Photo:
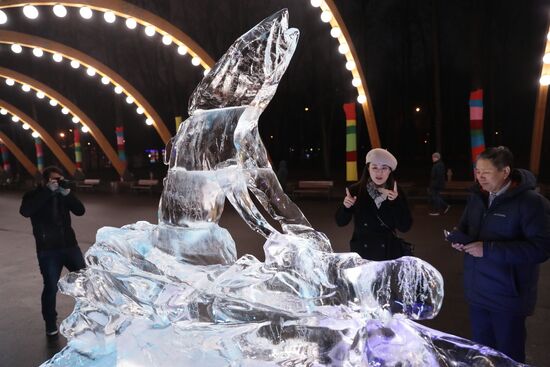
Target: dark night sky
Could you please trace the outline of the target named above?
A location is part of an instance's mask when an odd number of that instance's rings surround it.
[[[550,1],[396,0],[341,0],[336,2],[351,34],[365,72],[383,145],[395,153],[400,161],[399,172],[402,177],[422,177],[426,175],[430,155],[436,146],[434,139],[434,59],[439,63],[443,131],[442,152],[458,176],[466,176],[469,169],[469,130],[468,99],[470,90],[481,86],[485,92],[485,128],[486,144],[507,144],[516,154],[518,163],[524,166],[528,164],[532,122],[550,11]],[[311,7],[308,0],[174,0],[154,1],[132,0],[133,4],[140,6],[169,21],[195,39],[214,59],[218,59],[236,38],[267,16],[284,7],[290,10],[290,25],[300,29],[301,35],[296,53],[275,97],[260,120],[260,130],[275,165],[282,159],[290,160],[290,176],[344,179],[345,149],[343,103],[356,100],[350,75],[344,68],[345,60],[337,51],[337,42],[329,36],[329,26],[320,21],[318,9]],[[186,118],[187,100],[202,76],[201,69],[191,65],[189,57],[178,56],[174,48],[163,46],[157,34],[154,41],[144,35],[142,28],[130,32],[120,20],[110,26],[97,13],[92,20],[84,21],[73,8],[65,19],[55,18],[49,9],[39,7],[42,15],[34,22],[22,17],[20,9],[5,10],[11,21],[0,28],[32,34],[60,42],[91,55],[122,75],[146,97],[174,133],[174,116],[182,114]],[[52,87],[67,96],[95,121],[115,147],[114,128],[117,122],[125,126],[127,152],[136,175],[143,177],[150,167],[135,160],[147,148],[162,148],[162,141],[122,99],[100,83],[98,78],[87,78],[82,70],[72,70],[65,61],[60,65],[45,57],[39,61],[27,51],[15,56],[6,46],[0,46],[0,65],[26,74]],[[19,89],[11,89],[1,82],[0,97],[38,119],[53,135],[73,126],[46,103],[27,96]],[[34,155],[31,137],[1,115],[0,128],[23,148],[30,158]],[[362,157],[370,147],[364,121],[360,120],[358,148]],[[313,159],[304,159],[305,148],[322,149]],[[543,166],[550,152],[547,143],[543,152],[542,177],[550,176]],[[328,140],[326,145],[322,144],[323,131]],[[547,128],[544,141],[548,142],[550,135]],[[89,175],[107,174],[90,170]],[[413,111],[416,106],[422,107],[420,114]]]

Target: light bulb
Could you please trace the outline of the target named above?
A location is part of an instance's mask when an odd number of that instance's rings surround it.
[[[62,18],[66,16],[67,14],[67,10],[64,5],[58,4],[52,8],[54,14],[58,17]]]
[[[332,13],[330,11],[326,11],[326,10],[321,13],[321,18],[322,22],[327,23],[331,21],[332,17]]]
[[[125,22],[126,27],[130,29],[135,29],[137,25],[137,23],[135,19],[131,18],[127,18]]]
[[[23,129],[25,130],[29,130],[30,128],[30,126],[26,123],[25,122],[22,126]]]
[[[109,84],[110,80],[107,76],[103,76],[101,79],[102,84],[106,85]]]
[[[354,61],[352,60],[348,60],[350,61],[347,61],[345,66],[347,70],[348,70],[352,71],[351,70],[355,69],[356,65]]]
[[[116,16],[113,12],[109,11],[107,12],[105,12],[103,16],[105,21],[108,23],[114,23],[116,20]]]
[[[320,7],[321,3],[321,0],[310,0],[311,5],[314,7]]]
[[[168,35],[164,35],[162,38],[162,43],[166,45],[170,45],[172,42],[172,37]]]
[[[192,65],[196,66],[200,65],[201,61],[202,60],[198,57],[196,56],[194,57],[193,57],[191,61]]]
[[[548,64],[550,64],[550,53],[546,53],[543,57],[543,63]]]
[[[76,69],[80,67],[80,62],[76,60],[71,60],[70,64],[72,68]]]
[[[182,45],[180,45],[177,49],[178,54],[183,55],[185,55],[186,54],[188,50],[186,46]]]
[[[42,49],[40,48],[34,48],[32,51],[33,55],[37,57],[42,57],[44,53]]]
[[[73,116],[71,120],[74,124],[79,123],[80,121],[80,120],[77,116]]]
[[[27,5],[23,7],[23,13],[27,18],[31,19],[35,19],[37,18],[39,14],[38,10],[35,6],[29,5]]]
[[[338,52],[341,54],[345,54],[349,52],[349,46],[346,44],[341,44],[338,48]]]
[[[362,94],[357,97],[357,102],[361,104],[364,104],[367,100],[366,96]]]
[[[0,10],[0,24],[4,24],[7,23],[8,18],[7,17],[6,13],[4,11]]]
[[[57,106],[58,104],[58,102],[56,100],[52,99],[50,99],[49,104],[53,107]]]
[[[84,134],[85,133],[89,132],[89,128],[86,126],[82,126],[81,130]]]
[[[91,8],[87,7],[83,7],[81,8],[80,8],[79,12],[82,18],[87,19],[88,19],[92,18],[93,14],[93,12]]]
[[[13,115],[11,118],[12,121],[14,122],[18,122],[20,120],[18,116]]]
[[[131,104],[134,102],[134,98],[131,96],[127,96],[126,99],[126,103]]]
[[[91,76],[95,76],[96,74],[96,70],[94,68],[90,67],[88,67],[86,71],[87,75]]]
[[[63,107],[61,111],[64,115],[67,115],[69,112],[68,108],[64,107]]]
[[[152,37],[156,32],[156,30],[154,26],[149,25],[145,27],[144,31],[147,36]]]
[[[7,110],[3,108],[0,109],[0,113],[1,115],[5,115],[7,114]]]
[[[338,27],[333,27],[330,32],[330,35],[334,38],[338,38],[340,37],[342,33],[340,28]]]
[[[56,62],[61,62],[63,58],[61,54],[57,53],[54,53],[52,56],[53,60]]]
[[[550,75],[543,75],[540,79],[540,84],[544,86],[546,86],[550,85]]]
[[[203,72],[203,76],[209,75],[207,74],[209,73],[211,69],[205,69]]]
[[[114,89],[114,90],[116,94],[121,94],[123,90],[124,89],[120,86],[116,86]]]
[[[25,92],[29,92],[31,89],[29,85],[23,84],[21,87],[21,89]]]
[[[145,121],[146,124],[150,126],[153,124],[153,120],[151,118],[147,118]]]
[[[36,97],[40,99],[42,99],[46,96],[45,95],[43,92],[39,91],[36,93]]]
[[[8,78],[5,81],[5,83],[9,86],[13,86],[15,83],[16,82],[12,79]]]
[[[353,86],[356,87],[360,86],[361,84],[361,79],[359,78],[353,78],[352,83]]]
[[[38,138],[40,136],[38,132],[34,131],[33,131],[31,135],[33,138]]]
[[[136,110],[137,113],[141,115],[142,114],[144,113],[144,109],[142,107],[138,107]]]
[[[11,47],[10,47],[13,52],[18,54],[22,52],[22,46],[18,44],[12,44]]]

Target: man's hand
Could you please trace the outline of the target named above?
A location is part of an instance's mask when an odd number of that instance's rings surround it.
[[[356,196],[352,196],[349,191],[347,187],[346,189],[346,195],[344,199],[343,204],[346,208],[348,208],[352,207],[355,203],[357,199],[357,197]]]
[[[47,187],[52,191],[54,192],[58,190],[59,188],[59,184],[58,180],[52,179],[51,179],[47,182],[46,187]]]
[[[464,247],[463,251],[475,257],[483,257],[483,242],[481,241],[476,241],[464,246]]]

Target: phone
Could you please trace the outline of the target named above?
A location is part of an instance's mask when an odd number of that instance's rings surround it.
[[[443,230],[444,235],[445,239],[446,240],[452,243],[467,244],[468,244],[475,241],[469,236],[460,231],[456,230],[451,231],[445,230]]]

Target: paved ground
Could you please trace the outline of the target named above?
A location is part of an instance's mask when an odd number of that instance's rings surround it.
[[[40,312],[41,278],[37,264],[30,222],[18,214],[21,192],[0,192],[0,316],[0,366],[38,366],[62,348],[65,342],[63,337],[58,343],[48,344],[44,334],[44,327]],[[437,318],[425,323],[431,327],[460,336],[469,337],[468,321],[461,283],[461,254],[454,251],[442,239],[442,230],[455,225],[463,207],[455,204],[448,215],[441,217],[428,217],[426,206],[419,204],[413,208],[415,223],[412,230],[404,236],[416,245],[417,255],[432,264],[442,273],[445,280],[445,299],[443,307]],[[97,229],[103,226],[119,226],[141,220],[145,220],[156,223],[158,196],[130,195],[117,196],[106,194],[88,194],[80,196],[88,210],[85,216],[73,219],[79,243],[84,250],[93,243]],[[535,315],[528,320],[528,362],[535,366],[550,366],[550,261],[542,265],[539,289],[539,300]],[[322,200],[304,200],[297,202],[316,229],[326,232],[331,240],[335,251],[346,251],[351,233],[351,227],[339,228],[334,224],[333,214],[338,202]],[[221,225],[228,228],[237,243],[239,254],[250,253],[263,260],[262,244],[264,240],[249,229],[229,206],[224,213]],[[58,312],[61,319],[67,316],[73,308],[72,298],[60,295],[58,299]]]

